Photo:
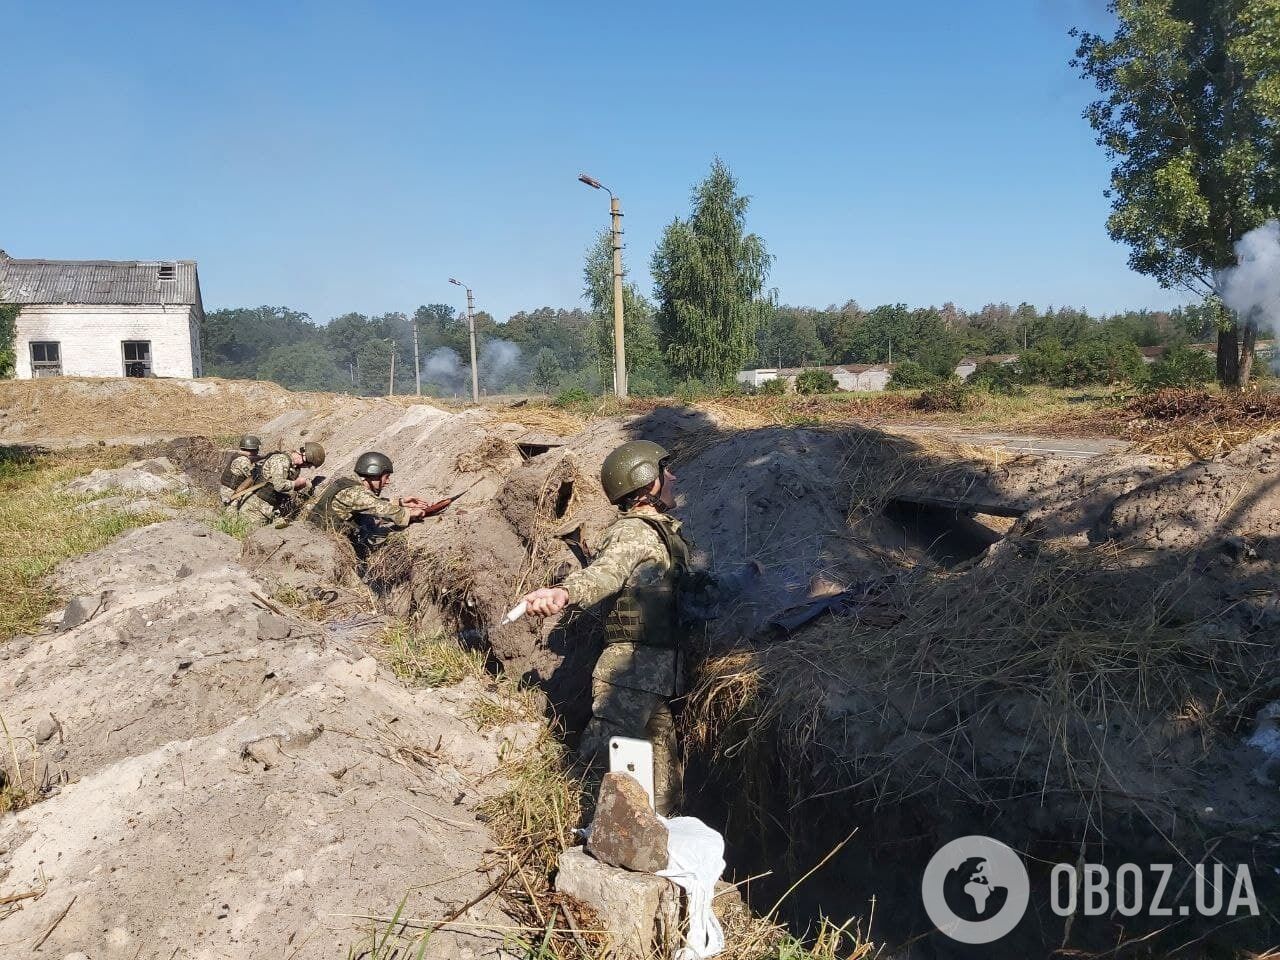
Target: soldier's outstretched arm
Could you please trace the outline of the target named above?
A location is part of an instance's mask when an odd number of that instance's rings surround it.
[[[543,616],[554,615],[570,604],[588,607],[620,591],[633,571],[643,563],[665,561],[665,549],[659,537],[645,522],[619,524],[610,530],[596,559],[587,567],[570,575],[559,587],[545,588],[528,593],[523,599],[528,605],[529,613]]]

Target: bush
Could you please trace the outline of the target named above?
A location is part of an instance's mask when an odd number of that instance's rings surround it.
[[[967,381],[970,386],[979,389],[984,389],[993,394],[1012,396],[1023,395],[1025,391],[1020,381],[1018,370],[1013,364],[1004,364],[991,361],[984,361],[978,365]]]
[[[1034,347],[1023,352],[1015,363],[1017,379],[1024,383],[1035,383],[1061,387],[1067,387],[1143,380],[1146,366],[1135,343],[1098,339],[1084,341],[1067,350],[1057,339],[1048,339]]]
[[[593,402],[593,397],[583,388],[574,386],[562,391],[558,394],[553,402],[556,407],[568,407],[588,405]]]
[[[1175,345],[1168,350],[1163,357],[1147,369],[1143,385],[1144,389],[1153,390],[1169,387],[1187,388],[1197,386],[1214,380],[1216,376],[1215,358],[1201,351],[1192,349],[1184,345]]]
[[[978,405],[978,398],[975,390],[963,381],[955,378],[943,382],[922,392],[912,403],[913,408],[927,412],[962,411],[971,409]]]
[[[829,371],[818,369],[807,369],[800,372],[796,379],[796,391],[801,394],[811,394],[834,393],[838,388],[837,383],[833,375]]]
[[[759,394],[769,396],[781,396],[787,394],[787,381],[780,377],[766,381],[759,386]]]
[[[17,305],[0,305],[0,379],[14,376],[15,360],[16,321],[19,309]]]
[[[896,364],[887,386],[892,390],[925,388],[932,386],[940,382],[940,378],[926,370],[922,365],[913,360],[904,360]]]

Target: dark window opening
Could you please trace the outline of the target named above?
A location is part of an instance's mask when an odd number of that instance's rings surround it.
[[[36,378],[62,375],[62,369],[60,349],[60,343],[55,341],[31,341],[30,346],[32,376]]]
[[[176,278],[176,265],[172,263],[167,263],[159,265],[159,279],[162,281],[174,281]]]
[[[572,500],[574,489],[573,480],[562,481],[559,488],[554,506],[554,515],[556,519],[561,519],[566,515]]]
[[[124,365],[124,373],[126,377],[148,377],[152,375],[151,349],[150,341],[123,341],[122,346]]]

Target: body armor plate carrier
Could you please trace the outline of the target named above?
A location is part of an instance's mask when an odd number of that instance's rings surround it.
[[[606,618],[604,634],[605,644],[624,643],[678,649],[681,645],[682,626],[679,603],[679,591],[689,569],[689,551],[686,542],[671,526],[673,520],[664,516],[632,515],[637,519],[641,519],[657,532],[667,550],[670,565],[660,579],[649,583],[637,583],[634,571]]]
[[[327,530],[336,531],[345,531],[353,525],[349,518],[343,518],[334,511],[333,506],[334,500],[339,493],[361,485],[360,481],[350,477],[340,477],[329,483],[323,490],[312,505],[306,517],[309,521]]]

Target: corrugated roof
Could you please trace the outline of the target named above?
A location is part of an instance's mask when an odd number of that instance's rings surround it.
[[[0,254],[0,302],[22,304],[117,304],[122,305],[197,304],[201,302],[196,263],[191,260],[167,261],[76,261],[29,259],[16,259]],[[172,280],[160,280],[162,267],[173,276]]]

